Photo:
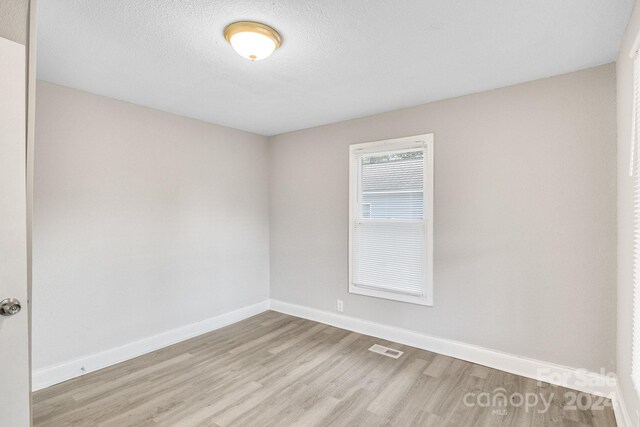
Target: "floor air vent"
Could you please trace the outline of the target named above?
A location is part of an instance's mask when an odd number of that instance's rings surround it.
[[[374,344],[373,346],[369,348],[369,352],[370,351],[377,353],[396,359],[397,359],[404,353],[401,351],[395,350],[378,344]]]

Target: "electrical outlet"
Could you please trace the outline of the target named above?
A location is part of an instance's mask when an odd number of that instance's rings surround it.
[[[339,299],[337,301],[336,308],[338,312],[343,312],[344,308],[343,303],[343,301]]]

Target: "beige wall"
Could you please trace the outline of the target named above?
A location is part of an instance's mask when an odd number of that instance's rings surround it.
[[[25,45],[28,37],[27,33],[28,23],[29,0],[0,0],[0,37],[8,39],[16,42]]]
[[[616,144],[615,65],[611,64],[570,74],[384,114],[271,137],[270,143],[271,298],[333,312],[337,298],[343,299],[346,315],[563,365],[594,370],[615,368],[616,250]],[[435,234],[434,307],[428,307],[348,294],[348,144],[419,134],[435,133]]]
[[[33,235],[33,366],[35,370],[115,347],[266,300],[269,294],[267,137],[192,120],[43,82],[38,82]]]
[[[640,425],[640,401],[631,381],[632,308],[633,296],[633,216],[632,212],[633,208],[632,178],[628,175],[630,158],[633,81],[633,62],[629,56],[634,40],[640,29],[640,9],[637,2],[626,32],[617,63],[617,97],[618,119],[618,176],[617,189],[618,193],[617,210],[618,243],[617,250],[618,263],[617,324],[617,365],[619,384],[629,414],[636,425]]]

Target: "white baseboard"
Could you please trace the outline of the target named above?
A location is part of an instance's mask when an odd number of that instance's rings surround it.
[[[162,348],[199,335],[209,332],[245,319],[263,312],[269,310],[269,301],[265,300],[259,303],[241,308],[215,317],[164,332],[160,334],[130,343],[98,353],[92,354],[57,365],[34,370],[32,376],[32,390],[36,391],[90,372],[110,366],[124,361]]]
[[[582,392],[614,399],[618,402],[617,395],[617,380],[613,377],[608,377],[601,374],[532,359],[442,338],[427,335],[412,331],[363,320],[336,313],[306,307],[277,300],[271,299],[270,304],[272,310],[298,317],[304,318],[344,329],[422,349],[486,366],[518,375],[550,383]]]
[[[618,385],[615,397],[612,400],[614,412],[616,420],[618,427],[631,427],[638,424],[633,424],[632,422],[624,401],[623,394],[619,386]]]

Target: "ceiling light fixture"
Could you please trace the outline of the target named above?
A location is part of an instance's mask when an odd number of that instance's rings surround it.
[[[263,59],[272,54],[274,50],[280,47],[282,39],[279,33],[274,29],[262,23],[246,21],[242,21],[229,24],[224,31],[224,36],[238,54],[245,58],[253,61]]]

